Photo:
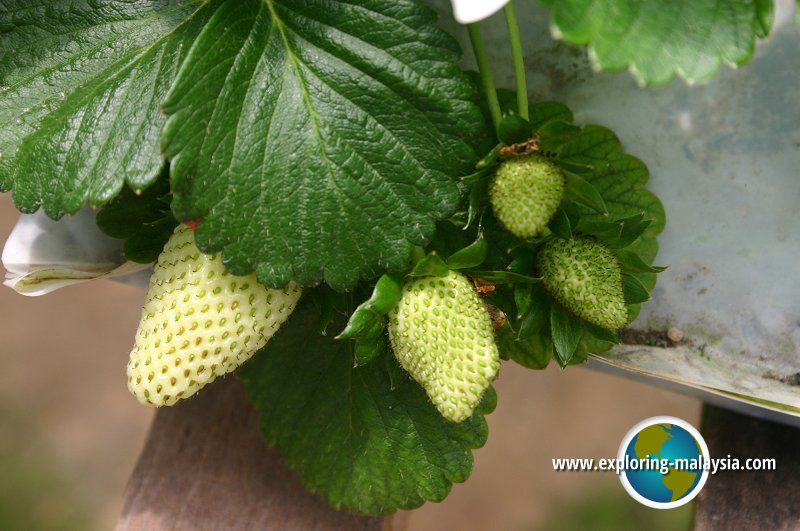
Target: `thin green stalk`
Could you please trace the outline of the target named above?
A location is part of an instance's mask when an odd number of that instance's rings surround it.
[[[505,5],[504,12],[507,24],[512,51],[513,61],[517,87],[517,98],[519,115],[526,120],[529,120],[526,76],[518,21],[514,5],[512,0]]]
[[[473,51],[477,62],[482,83],[494,127],[496,133],[498,133],[502,116],[495,86],[479,29],[476,23],[472,23],[467,25]]]

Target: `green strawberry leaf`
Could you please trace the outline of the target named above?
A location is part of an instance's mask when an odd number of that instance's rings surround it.
[[[87,201],[94,206],[104,204],[117,194],[125,183],[139,191],[155,181],[163,165],[158,139],[165,119],[157,107],[168,90],[187,51],[219,1],[181,0],[147,0],[78,2],[63,0],[33,3],[27,0],[7,0],[0,9],[0,169],[0,190],[13,189],[14,202],[21,211],[32,212],[41,206],[52,219],[79,210]]]
[[[545,123],[538,131],[540,148],[546,152],[556,152],[560,146],[570,141],[581,132],[581,128],[569,122],[561,120],[555,120]]]
[[[476,89],[459,69],[460,49],[452,38],[436,26],[436,13],[409,0],[322,1],[238,0],[221,5],[194,44],[164,104],[168,117],[161,143],[172,164],[173,209],[179,219],[202,218],[196,232],[198,245],[206,252],[223,251],[227,268],[238,274],[255,270],[260,280],[268,286],[283,286],[292,278],[307,286],[323,281],[340,290],[386,270],[400,270],[408,265],[412,245],[425,245],[434,232],[436,221],[450,215],[458,207],[459,191],[454,178],[472,172],[478,159],[472,146],[485,144],[487,130],[476,102]]]
[[[447,495],[453,483],[465,481],[470,474],[473,459],[471,450],[483,446],[488,432],[484,416],[494,408],[495,396],[491,388],[472,417],[460,423],[447,422],[428,400],[423,389],[398,368],[392,355],[384,352],[384,362],[355,367],[351,342],[308,333],[315,328],[320,315],[318,307],[307,298],[263,351],[257,354],[239,370],[251,399],[261,414],[261,429],[268,443],[276,445],[286,462],[297,471],[308,489],[318,493],[332,505],[360,513],[381,514],[418,507],[427,500],[440,501]],[[344,326],[341,314],[331,326]]]
[[[622,70],[627,68],[641,84],[664,84],[677,74],[690,82],[706,79],[714,75],[723,63],[734,66],[746,63],[753,55],[756,38],[764,38],[771,29],[774,8],[772,0],[674,0],[667,2],[656,0],[541,0],[552,9],[551,18],[554,33],[570,43],[590,46],[589,55],[595,66],[605,70]]]
[[[529,121],[534,131],[538,131],[547,123],[553,121],[557,121],[569,123],[573,122],[573,115],[569,107],[562,103],[551,101],[533,103],[529,105]],[[514,101],[516,101],[516,97],[514,94]]]
[[[562,160],[568,163],[592,166],[593,170],[581,176],[593,186],[603,198],[609,214],[604,216],[582,207],[579,227],[593,225],[596,229],[612,220],[623,220],[634,216],[643,215],[643,219],[651,221],[642,234],[627,249],[636,252],[648,263],[652,263],[658,250],[656,236],[662,232],[665,225],[665,214],[663,206],[657,197],[645,187],[649,177],[649,172],[643,161],[622,152],[620,142],[614,133],[608,129],[597,125],[586,125],[580,133],[569,142],[559,147],[559,164]]]

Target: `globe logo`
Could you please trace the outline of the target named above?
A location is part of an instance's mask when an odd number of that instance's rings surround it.
[[[690,502],[702,489],[708,477],[709,452],[705,440],[692,425],[676,417],[659,416],[649,418],[635,425],[624,437],[619,449],[620,479],[625,489],[634,499],[647,506],[660,509],[674,508]]]

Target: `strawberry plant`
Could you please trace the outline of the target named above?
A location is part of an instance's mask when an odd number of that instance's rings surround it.
[[[75,215],[87,204],[97,208],[96,226],[117,239],[129,262],[156,263],[128,368],[128,386],[147,405],[168,406],[188,397],[217,377],[235,370],[262,417],[262,433],[310,488],[334,506],[368,514],[386,514],[446,497],[452,485],[469,477],[473,449],[483,446],[496,395],[491,382],[502,374],[501,360],[541,370],[553,360],[565,368],[618,343],[617,330],[634,320],[663,269],[653,265],[666,216],[658,198],[645,187],[650,176],[643,161],[624,151],[614,132],[600,125],[575,123],[571,108],[553,101],[530,101],[513,2],[454,2],[456,17],[466,24],[479,72],[464,71],[458,42],[438,25],[435,10],[415,0],[304,1],[288,0],[98,0],[94,2],[0,0],[0,187],[23,213],[42,211],[52,219]],[[770,29],[772,2],[731,0],[660,2],[546,0],[555,33],[569,42],[589,45],[591,59],[602,69],[629,69],[641,84],[665,83],[676,74],[691,82],[712,76],[721,63],[743,64]],[[517,90],[495,87],[477,19],[504,7]]]

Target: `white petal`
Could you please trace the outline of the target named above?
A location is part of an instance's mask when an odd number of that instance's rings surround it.
[[[145,264],[127,263],[122,254],[122,241],[105,235],[95,224],[95,211],[87,207],[72,216],[66,217],[57,222],[50,220],[41,210],[34,214],[22,215],[9,236],[2,253],[2,261],[6,271],[5,285],[24,295],[42,295],[65,286],[98,278],[129,274],[150,267]]]
[[[450,0],[453,6],[454,18],[460,23],[465,24],[474,23],[490,16],[505,6],[509,0]]]

